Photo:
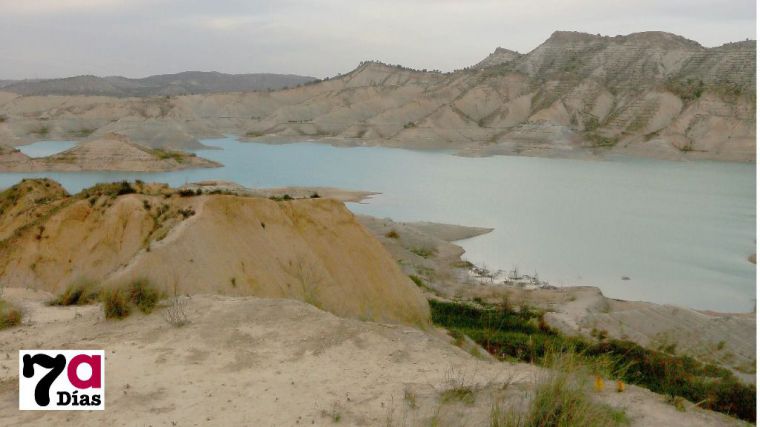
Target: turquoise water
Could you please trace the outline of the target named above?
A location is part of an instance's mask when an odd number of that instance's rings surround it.
[[[36,158],[49,156],[69,149],[76,145],[76,142],[66,141],[42,141],[23,146],[19,146],[18,149],[24,154],[30,157]]]
[[[365,204],[350,204],[352,211],[404,221],[424,220],[495,228],[495,232],[461,242],[470,261],[494,269],[518,269],[556,285],[592,285],[600,287],[607,296],[725,311],[751,311],[755,301],[755,267],[746,260],[755,250],[755,165],[713,162],[673,162],[646,160],[589,161],[519,157],[464,158],[441,152],[426,152],[381,148],[339,148],[313,143],[278,145],[239,143],[232,139],[203,141],[224,150],[201,150],[198,154],[226,165],[222,168],[159,173],[115,173],[99,172],[65,173],[0,174],[0,187],[12,185],[23,177],[46,176],[61,182],[72,193],[97,182],[126,179],[167,182],[172,185],[208,179],[224,179],[255,187],[298,185],[327,186],[382,192]]]

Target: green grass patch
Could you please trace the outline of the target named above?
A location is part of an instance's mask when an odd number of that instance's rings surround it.
[[[647,349],[630,341],[610,339],[596,342],[581,338],[565,336],[546,326],[542,320],[543,312],[523,308],[519,312],[490,306],[480,306],[431,300],[430,304],[433,323],[460,332],[468,336],[492,354],[503,360],[518,360],[534,363],[545,364],[546,356],[555,353],[577,353],[589,363],[604,360],[608,366],[606,373],[626,382],[643,386],[655,392],[669,396],[679,396],[693,402],[700,402],[700,407],[725,413],[754,423],[756,405],[755,386],[741,383],[730,370],[715,365],[703,363],[689,356],[675,356],[659,351]]]
[[[438,252],[433,248],[422,247],[419,247],[415,248],[411,248],[410,251],[414,254],[423,258],[429,258],[435,255]]]
[[[174,160],[179,163],[183,163],[187,155],[181,152],[162,149],[157,148],[150,150],[150,153],[156,157],[161,160]]]

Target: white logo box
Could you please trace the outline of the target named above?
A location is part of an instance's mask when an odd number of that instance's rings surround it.
[[[19,410],[105,410],[105,350],[19,350]],[[46,394],[50,402],[45,405],[37,401],[35,394],[39,385],[42,400]],[[46,393],[47,383],[55,376]],[[99,372],[91,372],[99,367]],[[30,378],[25,375],[32,374]]]

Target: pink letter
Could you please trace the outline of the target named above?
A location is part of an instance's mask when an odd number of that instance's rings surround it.
[[[71,359],[67,369],[68,378],[71,384],[80,389],[93,388],[101,388],[101,359],[99,355],[93,356],[89,356],[84,354],[80,354]],[[77,367],[84,362],[90,366],[92,372],[90,378],[86,380],[81,380],[77,374]]]

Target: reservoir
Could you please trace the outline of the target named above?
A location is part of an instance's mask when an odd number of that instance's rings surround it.
[[[374,147],[341,148],[309,142],[280,145],[236,142],[235,137],[201,141],[218,149],[197,151],[198,155],[224,164],[224,168],[187,170],[164,173],[78,172],[0,173],[0,187],[9,187],[23,178],[45,176],[60,182],[72,193],[99,182],[137,179],[180,185],[190,182],[213,179],[233,181],[248,187],[303,186],[328,186],[382,193],[360,204],[348,204],[354,212],[403,221],[429,221],[494,228],[494,232],[460,242],[466,251],[465,258],[478,265],[507,271],[517,268],[522,274],[536,274],[554,286],[596,285],[609,297],[669,304],[729,312],[751,311],[755,302],[755,266],[746,260],[755,250],[755,165],[717,162],[682,162],[641,159],[622,159],[598,161],[499,156],[483,158],[460,157],[447,152],[416,151]],[[26,154],[47,155],[71,147],[64,142],[46,142],[20,147]]]

